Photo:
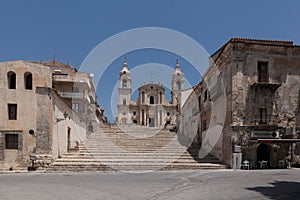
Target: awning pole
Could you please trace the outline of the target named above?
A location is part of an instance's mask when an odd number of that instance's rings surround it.
[[[290,143],[291,153],[291,164],[293,161],[293,143]]]

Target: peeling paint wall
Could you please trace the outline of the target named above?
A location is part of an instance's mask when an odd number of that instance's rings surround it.
[[[2,113],[0,116],[0,168],[7,170],[11,168],[14,169],[27,167],[27,162],[29,162],[29,154],[36,152],[36,134],[38,125],[36,119],[39,112],[39,108],[36,102],[37,95],[36,90],[37,87],[51,87],[51,80],[50,71],[47,67],[36,64],[34,64],[24,61],[12,61],[8,62],[0,62],[0,79],[2,80],[0,83],[0,113]],[[5,134],[18,134],[18,150],[12,149],[5,149]],[[8,120],[8,103],[17,104],[17,120]],[[11,71],[16,74],[16,89],[9,89],[7,73]],[[29,72],[32,74],[32,89],[25,89],[25,82],[24,74]],[[28,133],[31,129],[35,133],[33,134]]]

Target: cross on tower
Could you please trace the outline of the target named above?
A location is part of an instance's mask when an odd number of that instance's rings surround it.
[[[153,72],[150,72],[150,81],[153,81]]]

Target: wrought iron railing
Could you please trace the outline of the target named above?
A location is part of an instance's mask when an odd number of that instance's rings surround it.
[[[278,123],[278,116],[274,115],[253,115],[251,118],[251,124],[254,125],[277,125]]]

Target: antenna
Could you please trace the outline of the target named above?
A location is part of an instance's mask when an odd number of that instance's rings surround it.
[[[56,51],[54,54],[53,60],[56,60]]]
[[[153,72],[150,72],[150,81],[153,81]]]
[[[71,57],[69,57],[67,61],[67,65],[70,65],[71,59]]]

